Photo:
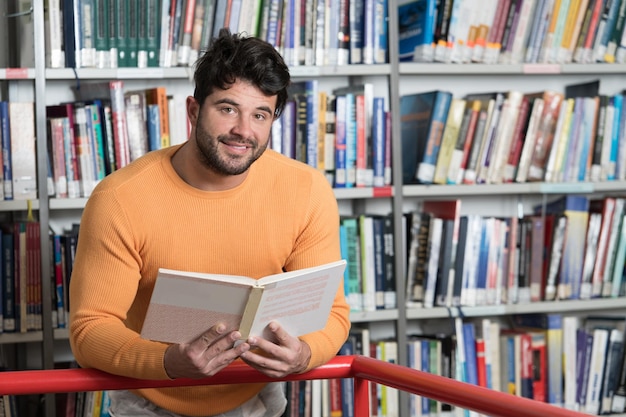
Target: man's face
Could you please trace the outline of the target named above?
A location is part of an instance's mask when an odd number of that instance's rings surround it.
[[[276,102],[276,96],[267,97],[253,85],[242,81],[237,81],[227,90],[216,89],[205,101],[203,107],[199,108],[195,128],[195,137],[200,153],[201,162],[216,173],[224,175],[238,175],[246,171],[254,161],[260,157],[268,145]]]

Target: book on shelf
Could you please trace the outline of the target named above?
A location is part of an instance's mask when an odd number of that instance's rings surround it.
[[[110,100],[113,132],[113,140],[115,152],[115,164],[118,169],[124,167],[131,161],[130,154],[129,135],[124,94],[124,82],[120,80],[106,81],[83,82],[73,90],[77,100],[86,101],[91,101],[99,99],[106,100]]]
[[[399,55],[400,61],[426,62],[433,62],[433,57],[434,29],[436,14],[436,0],[414,0],[398,6],[398,14],[399,26],[398,30],[399,46]]]
[[[549,154],[553,141],[559,112],[564,96],[561,92],[544,91],[543,96],[544,108],[538,123],[536,135],[532,139],[532,151],[530,157],[530,163],[528,169],[528,181],[541,181],[544,179],[546,166]]]
[[[12,187],[13,199],[18,200],[31,200],[37,198],[37,181],[35,141],[35,115],[33,102],[28,102],[10,101],[8,104],[8,114],[10,121],[9,133],[11,146],[10,153],[12,172]]]
[[[593,45],[591,61],[593,62],[605,62],[605,57],[608,45],[612,37],[614,28],[615,28],[620,10],[620,4],[623,3],[619,0],[608,0],[605,4],[601,15],[599,19],[598,26]]]
[[[13,189],[11,151],[11,135],[10,126],[11,122],[9,112],[9,101],[0,101],[0,144],[2,151],[2,187],[0,190],[0,196],[5,200],[13,200]]]
[[[601,404],[601,391],[606,361],[606,356],[609,344],[611,330],[599,327],[590,330],[593,336],[592,351],[591,349],[588,381],[585,403],[583,410],[588,413],[599,415]]]
[[[64,124],[65,119],[61,118],[48,118],[47,121],[48,145],[48,150],[51,155],[55,197],[58,198],[68,198],[68,180],[66,172],[64,143],[65,139],[64,137],[65,133]]]
[[[455,274],[456,263],[461,211],[461,199],[447,201],[431,200],[425,201],[422,209],[424,213],[430,213],[433,217],[437,217],[444,220],[443,230],[444,234],[441,241],[441,253],[439,257],[440,261],[437,270],[434,298],[434,304],[440,306],[452,306],[454,295],[453,291],[456,280],[460,278]]]
[[[452,98],[452,93],[440,90],[401,96],[401,135],[403,162],[403,180],[405,184],[419,182],[427,184],[432,183],[434,177],[436,162],[450,102]]]
[[[546,402],[559,406],[563,406],[563,365],[562,361],[563,349],[563,318],[561,314],[555,313],[535,313],[537,314],[514,315],[512,319],[516,329],[542,331],[545,335],[546,352],[547,362],[547,377],[544,379],[547,381]]]
[[[298,336],[322,329],[326,324],[334,299],[342,279],[346,261],[342,260],[319,266],[267,276],[257,280],[247,277],[160,269],[140,336],[146,339],[177,343],[192,341],[213,325],[222,321],[228,328],[239,329],[243,340],[250,336],[260,336],[272,339],[266,328],[269,322],[276,320],[291,335]]]
[[[518,168],[522,151],[527,133],[530,123],[530,119],[534,101],[532,97],[525,94],[521,100],[519,112],[513,131],[510,147],[510,151],[503,168],[501,181],[504,183],[512,183],[516,176],[516,172]]]
[[[612,404],[614,395],[619,383],[619,378],[624,357],[624,334],[622,330],[614,328],[610,332],[606,355],[606,360],[604,374],[601,387],[600,408],[600,414],[611,414]]]
[[[462,122],[465,114],[466,100],[458,98],[452,98],[449,107],[437,157],[435,166],[435,170],[433,178],[433,183],[438,184],[446,184],[448,179],[448,173],[452,161],[452,157],[456,148]]]
[[[462,183],[474,138],[474,134],[480,113],[481,107],[480,101],[476,100],[471,102],[466,103],[464,114],[459,129],[456,144],[451,156],[446,181],[447,184],[460,184]]]

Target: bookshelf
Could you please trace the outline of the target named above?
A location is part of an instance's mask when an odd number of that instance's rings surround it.
[[[456,97],[471,93],[519,88],[527,92],[539,91],[551,88],[562,90],[565,85],[599,78],[608,93],[623,87],[626,64],[496,64],[396,63],[398,34],[391,30],[389,34],[389,63],[370,65],[293,66],[290,73],[295,80],[318,79],[326,90],[366,81],[374,84],[377,93],[386,97],[390,111],[397,115],[401,95],[437,88],[449,89]],[[399,140],[401,129],[399,117],[391,119],[393,175],[391,187],[337,188],[335,194],[342,214],[350,215],[363,213],[392,214],[394,221],[394,236],[403,236],[402,214],[429,199],[461,199],[468,212],[515,215],[521,206],[527,210],[556,196],[581,194],[589,196],[619,195],[626,192],[626,183],[622,181],[571,183],[529,183],[469,185],[402,185],[402,151]],[[74,98],[70,87],[83,80],[123,80],[129,89],[158,84],[178,92],[190,93],[192,71],[189,67],[96,69],[92,68],[46,68],[44,20],[45,0],[33,0],[34,67],[24,68],[0,68],[0,83],[9,99],[31,99],[35,104],[37,138],[47,137],[45,106]],[[376,337],[393,337],[398,343],[398,355],[400,363],[406,364],[408,332],[416,325],[428,322],[445,323],[452,318],[477,318],[490,317],[503,319],[516,314],[545,313],[576,313],[582,315],[608,312],[624,314],[624,298],[562,301],[521,304],[467,307],[405,308],[405,279],[406,267],[402,258],[397,256],[394,265],[398,308],[384,310],[351,312],[351,319],[355,325],[370,328]],[[27,346],[34,355],[19,360],[18,367],[54,368],[59,348],[67,350],[67,329],[55,329],[52,325],[50,297],[43,296],[43,327],[41,331],[0,334],[0,346]],[[45,198],[42,185],[47,183],[47,149],[45,140],[38,140],[36,149],[40,198],[32,201],[30,208],[36,212],[40,225],[42,248],[47,248],[48,226],[63,228],[78,220],[87,199]],[[24,214],[29,208],[27,201],[0,201],[0,213],[7,216]],[[397,10],[390,0],[388,23],[392,29],[398,21]],[[55,416],[53,397],[46,395],[45,416]],[[48,271],[44,268],[42,275],[42,294],[49,295],[53,290],[45,277]],[[401,396],[400,417],[408,416],[407,397]],[[394,239],[395,253],[402,253],[405,249],[401,239]],[[41,265],[50,265],[50,254],[44,250],[41,254]]]

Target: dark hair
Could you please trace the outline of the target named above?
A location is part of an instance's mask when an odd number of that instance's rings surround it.
[[[278,117],[281,113],[288,97],[287,89],[290,83],[290,77],[289,70],[282,57],[272,45],[258,38],[252,37],[246,37],[239,34],[232,34],[228,28],[224,28],[219,31],[218,37],[214,38],[208,48],[197,61],[194,76],[195,86],[194,97],[202,107],[206,97],[213,92],[214,88],[227,89],[237,80],[244,80],[252,83],[268,96],[277,96],[277,102],[274,116]]]

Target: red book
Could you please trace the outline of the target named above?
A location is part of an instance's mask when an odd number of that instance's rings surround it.
[[[531,338],[532,366],[533,374],[533,380],[532,384],[533,388],[533,399],[542,402],[547,402],[547,362],[546,355],[547,353],[546,338],[545,332],[541,331],[529,331]]]
[[[485,356],[485,340],[479,337],[476,341],[476,354],[477,374],[477,378],[478,386],[487,387],[487,378]]]

